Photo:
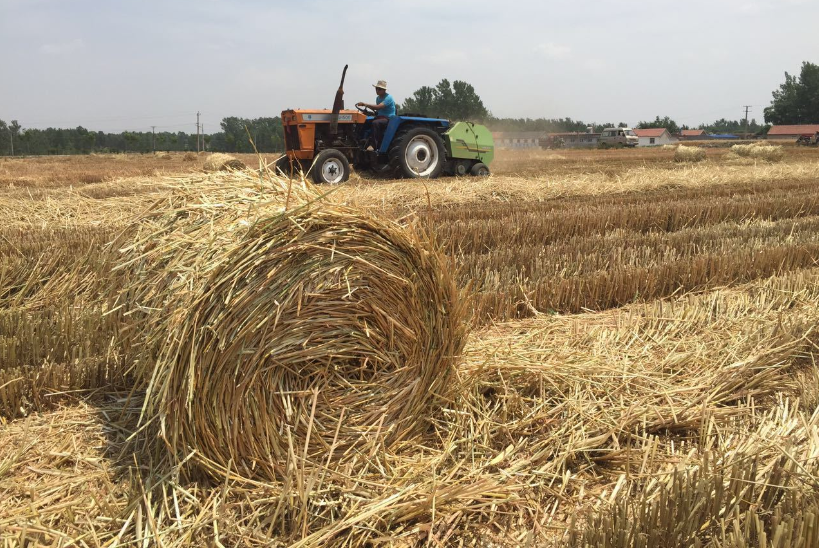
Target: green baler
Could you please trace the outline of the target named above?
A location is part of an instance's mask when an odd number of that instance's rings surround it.
[[[479,176],[489,175],[489,165],[494,157],[494,141],[491,133],[485,126],[468,122],[456,122],[443,134],[447,157],[449,161],[448,171],[455,175],[464,175],[469,174]]]

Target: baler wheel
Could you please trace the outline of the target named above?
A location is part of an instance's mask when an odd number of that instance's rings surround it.
[[[470,174],[474,176],[490,176],[490,171],[487,165],[483,163],[479,162],[472,166],[470,170]]]

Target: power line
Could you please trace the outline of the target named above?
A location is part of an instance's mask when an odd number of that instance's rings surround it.
[[[688,114],[679,117],[681,118],[698,118],[704,116],[716,114],[721,113],[725,113],[734,109],[735,105],[730,106],[714,110],[708,112],[704,112],[696,114]]]
[[[152,127],[161,128],[159,129],[166,128],[187,127],[188,127],[195,124],[193,124],[189,122],[187,123],[168,125],[164,125],[150,126]]]

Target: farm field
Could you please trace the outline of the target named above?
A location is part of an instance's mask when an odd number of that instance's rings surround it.
[[[166,325],[149,341],[134,339],[141,318],[185,301],[201,285],[240,282],[196,259],[207,256],[248,269],[264,255],[243,255],[234,224],[183,223],[204,211],[215,220],[224,209],[240,220],[243,210],[280,206],[292,183],[259,171],[259,157],[240,155],[250,172],[203,174],[204,156],[173,154],[0,159],[0,199],[6,219],[0,231],[0,540],[3,546],[237,545],[504,546],[786,546],[819,544],[819,334],[819,154],[814,150],[785,146],[783,160],[773,163],[734,156],[728,148],[707,149],[704,163],[677,163],[672,149],[500,151],[490,178],[440,179],[421,183],[359,177],[326,191],[336,217],[367,226],[368,235],[406,227],[409,242],[431,241],[443,251],[435,270],[457,287],[464,314],[444,339],[461,339],[444,358],[451,374],[434,389],[437,404],[418,412],[420,426],[394,437],[389,425],[366,431],[340,457],[343,418],[321,420],[316,387],[293,389],[295,441],[281,448],[288,466],[266,468],[261,458],[245,471],[234,461],[191,472],[185,463],[215,444],[207,430],[196,430],[184,462],[163,460],[151,436],[173,447],[174,432],[153,429],[173,413],[146,422],[146,365],[162,359],[161,348],[182,348],[194,332]],[[145,304],[128,311],[110,296],[132,283]],[[354,240],[363,263],[381,252],[372,242]],[[248,321],[241,315],[225,328],[233,334],[246,333]],[[356,385],[352,393],[371,398],[371,385]],[[452,294],[443,291],[439,308],[450,310]],[[227,388],[215,396],[237,405]],[[278,185],[278,199],[269,199],[266,188]],[[256,450],[238,439],[236,452]],[[344,399],[348,418],[357,404]],[[249,304],[261,291],[240,295]]]

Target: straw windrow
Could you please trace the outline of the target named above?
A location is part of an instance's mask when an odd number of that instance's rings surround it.
[[[705,160],[706,156],[705,150],[699,147],[685,146],[681,145],[676,148],[674,156],[675,162],[699,162]]]
[[[742,158],[748,158],[756,160],[763,160],[769,162],[778,162],[783,159],[784,153],[781,145],[772,145],[761,143],[752,143],[748,144],[741,144],[733,145],[730,150],[732,154]]]

